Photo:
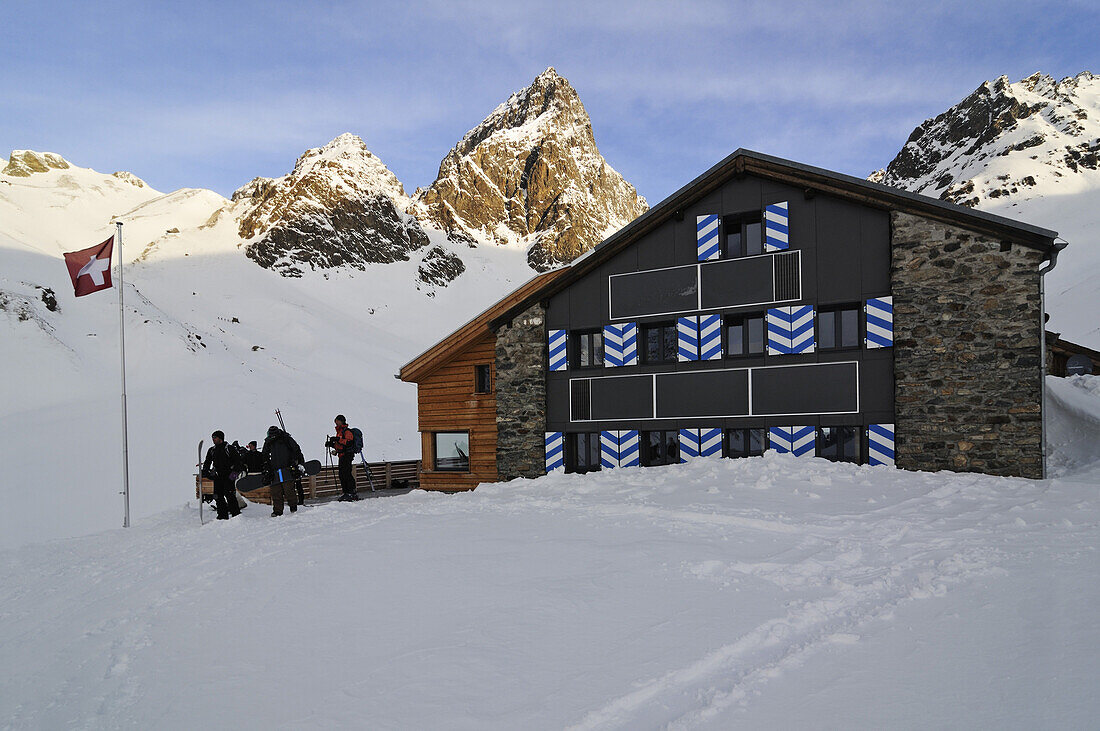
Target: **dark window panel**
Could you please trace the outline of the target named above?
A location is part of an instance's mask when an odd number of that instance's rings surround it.
[[[842,347],[856,347],[859,343],[858,338],[859,334],[858,311],[854,309],[841,310],[841,334],[840,343]]]
[[[818,340],[817,347],[820,349],[830,349],[836,347],[835,328],[835,313],[831,311],[818,312]]]
[[[764,352],[764,345],[765,341],[764,334],[764,318],[760,317],[756,317],[747,319],[748,333],[748,347],[747,349],[750,354],[759,354]]]

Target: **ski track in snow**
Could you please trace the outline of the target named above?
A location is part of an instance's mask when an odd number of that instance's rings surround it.
[[[165,512],[132,528],[0,552],[0,640],[10,672],[0,677],[0,728],[186,727],[208,715],[179,698],[179,688],[196,686],[215,703],[225,703],[213,678],[228,678],[249,691],[231,690],[241,727],[327,727],[369,722],[377,727],[495,728],[528,726],[581,729],[752,727],[753,704],[777,681],[795,676],[820,654],[851,651],[890,627],[895,613],[925,602],[939,602],[977,580],[1003,581],[1021,561],[1092,564],[1100,541],[1100,469],[1094,467],[1053,480],[1037,481],[951,473],[912,473],[771,454],[744,460],[700,460],[676,467],[614,470],[582,476],[561,474],[491,485],[458,496],[413,492],[354,504],[311,505],[277,520],[267,519],[267,506],[252,504],[241,518],[198,526],[196,505]],[[286,705],[253,689],[270,681],[272,663],[295,678],[335,667],[336,676],[321,679],[307,702]],[[372,645],[323,627],[372,616]],[[289,606],[316,623],[301,637],[279,619]],[[363,615],[364,607],[338,605],[347,598],[392,608]],[[360,596],[353,587],[361,575],[370,590]],[[1085,388],[1063,392],[1063,398],[1085,398]],[[1079,402],[1081,414],[1099,404]]]

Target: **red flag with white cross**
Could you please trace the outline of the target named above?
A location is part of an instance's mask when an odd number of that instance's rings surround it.
[[[100,244],[80,251],[63,254],[74,288],[75,297],[78,297],[112,287],[111,268],[111,262],[114,240],[113,236]]]

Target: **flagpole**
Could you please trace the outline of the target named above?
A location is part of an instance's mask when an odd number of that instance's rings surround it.
[[[120,314],[121,389],[123,449],[124,522],[123,527],[130,528],[129,483],[128,455],[127,397],[126,392],[126,374],[124,312],[124,294],[122,232],[122,222],[116,220],[116,241],[118,249],[119,277],[119,285],[118,290]]]

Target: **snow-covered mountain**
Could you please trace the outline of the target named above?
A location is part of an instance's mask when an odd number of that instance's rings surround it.
[[[100,530],[121,521],[118,307],[115,290],[75,299],[61,255],[103,241],[114,232],[113,218],[124,221],[126,333],[132,507],[136,519],[179,502],[190,490],[197,441],[219,428],[241,442],[261,437],[279,407],[310,457],[322,457],[319,444],[337,412],[365,430],[371,458],[407,459],[419,456],[414,387],[392,378],[403,363],[534,274],[522,251],[499,247],[469,247],[432,228],[422,231],[425,243],[392,263],[357,262],[328,268],[320,259],[279,259],[300,269],[295,277],[256,264],[247,247],[285,224],[290,214],[309,211],[309,193],[283,197],[289,214],[274,206],[265,221],[263,204],[244,197],[232,202],[208,190],[186,189],[164,194],[128,174],[109,175],[75,165],[60,156],[19,151],[0,175],[0,451],[8,509],[0,516],[0,545]],[[342,139],[319,155],[339,157],[330,187],[352,200],[351,170],[368,158],[353,140]],[[305,234],[297,241],[306,257],[325,250]],[[253,238],[241,238],[242,218],[258,220]],[[400,184],[381,188],[387,203],[400,195]],[[394,203],[395,220],[415,225]],[[460,277],[445,266],[460,256]]]
[[[524,89],[512,95],[460,141],[441,162],[437,178],[429,187],[415,191],[413,210],[418,217],[458,237],[523,248],[532,267],[542,271],[573,260],[648,209],[647,201],[604,160],[596,145],[590,119],[574,88],[550,67]]]
[[[238,219],[240,238],[247,240],[246,255],[262,266],[272,268],[287,276],[300,276],[303,268],[328,269],[339,267],[365,268],[369,264],[409,260],[409,253],[429,245],[428,238],[414,217],[404,212],[410,202],[399,180],[366,146],[359,137],[345,133],[323,147],[310,149],[299,157],[292,172],[278,179],[256,178],[233,194],[233,215]]]
[[[1047,307],[1052,316],[1050,327],[1063,332],[1068,339],[1100,349],[1100,320],[1094,315],[1100,298],[1100,172],[1100,78],[1086,71],[1060,81],[1039,72],[1013,84],[1006,76],[982,84],[973,93],[943,113],[920,124],[895,158],[884,168],[873,173],[868,179],[1057,230],[1070,244],[1047,279]]]

